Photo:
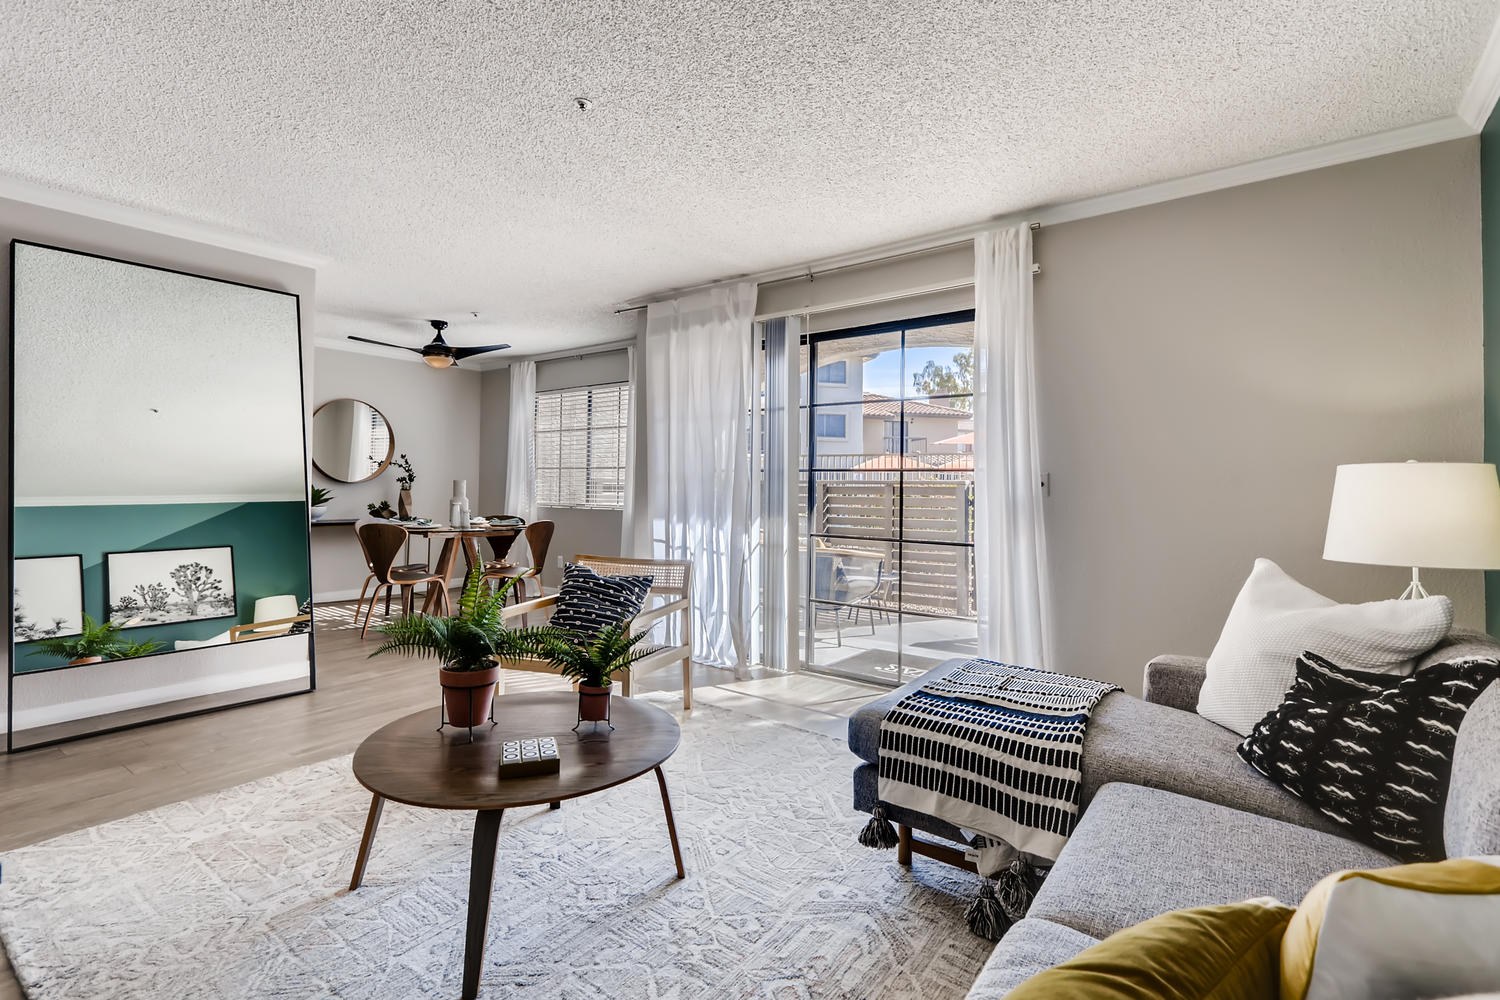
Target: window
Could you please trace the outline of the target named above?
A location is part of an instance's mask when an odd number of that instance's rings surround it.
[[[831,438],[842,439],[846,437],[846,415],[841,413],[816,413],[816,435],[820,438]]]
[[[629,431],[630,387],[624,383],[537,393],[534,414],[534,468],[537,481],[536,499],[539,506],[614,509],[623,508],[627,435]]]
[[[820,366],[817,370],[817,382],[821,384],[831,384],[842,385],[847,384],[847,362],[842,360]]]

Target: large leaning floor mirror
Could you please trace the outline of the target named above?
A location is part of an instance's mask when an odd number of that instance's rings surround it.
[[[298,298],[293,294],[22,241],[12,242],[11,531],[12,644],[6,691],[8,752],[241,703],[309,691],[314,682],[302,353]]]

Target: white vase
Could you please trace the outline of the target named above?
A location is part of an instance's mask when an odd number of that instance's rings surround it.
[[[323,504],[310,507],[311,520],[315,522],[320,520],[326,515],[329,504]]]
[[[467,517],[464,510],[467,506],[466,489],[466,480],[454,479],[453,484],[453,494],[450,500],[450,525],[457,527],[466,526]]]

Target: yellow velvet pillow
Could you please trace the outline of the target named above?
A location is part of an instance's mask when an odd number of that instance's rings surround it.
[[[1286,929],[1281,952],[1281,1000],[1321,1000],[1336,996],[1448,996],[1500,989],[1500,950],[1495,944],[1500,917],[1500,859],[1452,859],[1363,871],[1338,871],[1319,882],[1306,896]]]
[[[1266,898],[1237,903],[1168,912],[1116,933],[1070,959],[1027,980],[1007,995],[1006,1000],[1054,1000],[1063,996],[1075,1000],[1276,1000],[1282,935],[1294,910]]]

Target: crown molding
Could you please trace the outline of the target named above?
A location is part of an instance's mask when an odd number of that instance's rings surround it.
[[[202,222],[51,187],[24,178],[0,174],[0,197],[172,237],[299,266],[315,269],[328,263],[329,258]]]
[[[1465,121],[1474,132],[1482,131],[1500,98],[1500,19],[1498,19],[1492,29],[1469,85],[1459,103],[1457,115]]]
[[[703,283],[666,290],[620,303],[619,308],[639,308],[655,302],[745,280],[761,284],[805,277],[822,272],[873,263],[883,259],[935,250],[969,239],[990,228],[1027,222],[1051,226],[1277,178],[1474,135],[1478,130],[1457,114],[1436,120],[1336,142],[1103,195],[1040,206],[901,241],[760,272],[730,276]]]

